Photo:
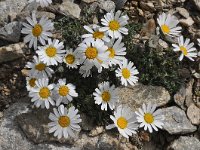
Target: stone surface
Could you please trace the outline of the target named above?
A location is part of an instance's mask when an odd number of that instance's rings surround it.
[[[130,106],[133,109],[141,107],[143,103],[147,103],[149,102],[159,105],[157,106],[162,106],[166,104],[170,101],[170,95],[168,91],[164,88],[160,86],[149,86],[143,85],[139,83],[139,84],[132,87],[122,87],[118,88],[119,95],[119,99],[121,104],[126,104]]]
[[[187,111],[187,115],[188,117],[192,123],[192,124],[197,125],[199,125],[200,123],[200,108],[198,108],[195,104],[191,104],[188,108]]]
[[[181,109],[175,106],[170,107],[164,108],[162,110],[164,119],[165,117],[163,129],[167,131],[168,133],[173,134],[184,134],[191,133],[197,130],[197,128],[193,125],[191,123],[188,119],[184,111]]]
[[[194,24],[194,20],[190,17],[186,19],[180,19],[180,24],[182,24],[184,26],[189,27],[193,25]]]
[[[75,18],[79,18],[80,16],[81,9],[80,9],[79,5],[76,4],[68,0],[65,0],[60,6],[59,4],[59,8],[65,15],[70,16]]]
[[[180,137],[176,140],[171,143],[171,145],[166,149],[171,150],[199,150],[200,146],[200,142],[197,138],[193,137],[186,136],[182,136]]]
[[[98,0],[82,0],[83,2],[88,3],[96,2]]]
[[[15,44],[12,44],[7,46],[1,47],[0,48],[0,64],[3,63],[5,63],[9,61],[14,61],[12,60],[18,59],[22,57],[23,57],[23,50],[27,49],[26,45],[23,43],[19,43]]]
[[[118,9],[119,9],[123,8],[124,4],[128,1],[126,0],[112,0],[115,2],[117,10]]]
[[[38,124],[37,119],[43,120],[41,118],[45,119],[46,115],[46,111],[36,110],[32,113],[29,107],[30,103],[29,104],[30,99],[26,98],[21,99],[16,103],[11,105],[8,109],[4,111],[4,115],[3,118],[0,118],[0,150],[106,150],[110,150],[117,147],[124,150],[133,150],[137,148],[128,141],[123,138],[118,136],[118,133],[114,131],[110,131],[101,134],[97,136],[90,137],[84,132],[79,134],[79,138],[75,140],[72,144],[66,143],[61,144],[61,143],[50,141],[44,143],[36,144],[29,140],[30,136],[38,138],[35,140],[44,139],[48,136],[43,134],[44,137],[40,134],[45,132],[41,130],[45,127],[38,127],[38,131],[35,131],[34,124]],[[24,134],[24,129],[26,129],[27,134]],[[36,111],[40,111],[39,115]],[[27,133],[32,134],[31,136]],[[35,135],[33,136],[33,132]]]
[[[0,26],[2,25],[6,25],[4,24],[9,21],[9,16],[12,15],[16,14],[16,15],[20,12],[21,12],[24,7],[28,4],[28,1],[26,0],[2,0],[4,1],[0,1]]]
[[[190,82],[185,85],[182,85],[182,86],[179,90],[174,96],[174,100],[176,104],[180,106],[182,109],[186,109],[186,105],[188,108],[193,102],[192,98],[193,92],[192,93],[194,80],[191,80]]]
[[[18,116],[17,117],[16,119],[19,124],[20,127],[25,134],[28,138],[30,140],[34,142],[35,143],[54,142],[58,142],[67,144],[71,145],[72,143],[73,145],[74,139],[70,138],[66,139],[62,138],[59,140],[51,134],[49,134],[48,130],[49,132],[48,124],[50,121],[48,118],[50,112],[52,112],[52,110],[40,109],[34,109],[27,113],[24,113]]]
[[[198,0],[193,0],[194,3],[198,9],[199,11],[200,9],[200,1]]]
[[[179,13],[181,15],[186,18],[188,18],[190,16],[188,11],[184,8],[180,7],[177,7],[176,9]]]
[[[115,3],[113,1],[109,0],[103,1],[105,0],[99,0],[99,7],[107,12],[111,12],[110,11],[115,9]]]
[[[16,22],[12,22],[6,25],[2,28],[0,28],[0,39],[3,40],[11,42],[19,42],[21,34],[21,26],[22,26],[20,22],[14,21]]]

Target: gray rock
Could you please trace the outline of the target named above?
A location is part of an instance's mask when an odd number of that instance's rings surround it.
[[[2,28],[0,28],[0,39],[11,42],[19,42],[21,34],[21,26],[22,26],[20,22],[18,22],[14,21],[16,22],[12,22],[6,25]]]
[[[179,90],[174,96],[174,100],[176,104],[180,106],[182,109],[186,109],[186,105],[188,108],[193,102],[192,98],[193,94],[192,89],[193,91],[193,86],[194,80],[191,80],[190,82],[185,85],[182,86]]]
[[[109,0],[103,1],[105,0],[99,0],[99,7],[107,12],[111,12],[110,11],[115,9],[115,3],[113,1]]]
[[[92,3],[98,1],[96,0],[82,0],[83,2],[88,3]]]
[[[79,5],[76,4],[68,0],[65,0],[60,6],[59,4],[59,8],[65,15],[70,16],[75,18],[79,18],[80,16],[81,9],[80,9]]]
[[[23,57],[23,50],[27,50],[27,48],[25,44],[23,43],[15,43],[17,44],[12,44],[7,46],[1,47],[0,48],[0,64],[3,63],[4,63],[15,60],[15,59],[19,59],[19,58]]]
[[[115,4],[116,4],[116,8],[119,9],[123,8],[125,4],[127,1],[128,0],[114,0]]]
[[[200,146],[200,142],[197,138],[193,137],[186,136],[182,136],[180,137],[176,140],[171,143],[171,145],[166,149],[171,150],[199,150]]]
[[[168,133],[173,134],[184,134],[191,133],[197,130],[197,128],[193,125],[191,123],[188,119],[184,111],[179,108],[175,106],[170,107],[164,108],[162,110],[164,119],[165,117],[163,129],[167,131]]]
[[[193,0],[193,1],[196,6],[199,11],[200,9],[200,1],[198,0]]]
[[[5,1],[0,1],[0,15],[1,13],[0,18],[0,27],[1,25],[5,25],[5,23],[9,21],[9,16],[12,15],[16,14],[16,15],[21,12],[24,7],[28,4],[28,1],[26,0],[3,0]]]
[[[96,143],[96,148],[99,150],[112,150],[116,149],[127,150],[134,150],[136,147],[131,144],[131,142],[130,144],[128,140],[121,136],[117,137],[116,136],[116,135],[109,133],[111,134],[106,133],[108,134],[102,134],[99,139],[97,145]]]
[[[16,103],[11,105],[8,109],[4,111],[4,116],[0,120],[0,150],[94,150],[96,149],[101,150],[105,150],[105,148],[113,149],[113,147],[118,147],[124,150],[137,149],[131,143],[123,138],[119,138],[117,132],[112,132],[108,131],[107,133],[103,133],[97,136],[90,137],[85,132],[79,134],[79,138],[77,138],[74,142],[70,144],[66,142],[66,143],[61,144],[57,142],[53,142],[54,140],[48,142],[44,140],[49,136],[44,134],[46,129],[43,127],[39,127],[38,119],[43,121],[46,117],[46,122],[47,118],[46,114],[47,114],[46,110],[37,110],[36,109],[34,113],[28,106],[30,105],[28,97],[23,99],[21,99]],[[35,144],[31,141],[44,142],[46,143]],[[38,131],[36,131],[34,123],[38,125]],[[28,140],[29,137],[36,138],[36,140]],[[41,123],[41,126],[44,126],[44,123]],[[25,130],[26,134],[23,134]]]
[[[186,18],[188,19],[180,19],[180,24],[182,24],[184,26],[189,27],[193,25],[194,24],[194,20],[190,17]]]
[[[170,101],[170,95],[168,91],[164,88],[160,86],[148,86],[140,84],[139,84],[132,87],[122,87],[118,88],[119,95],[119,99],[121,104],[127,104],[133,109],[141,107],[143,103],[147,103],[149,102],[159,105],[157,106],[162,106],[166,104]]]
[[[190,16],[188,11],[184,8],[180,7],[177,7],[176,9],[179,13],[181,15],[186,18],[188,18]]]
[[[54,142],[56,141],[57,142],[69,144],[73,144],[74,140],[75,139],[70,138],[66,139],[62,138],[59,140],[51,134],[47,131],[49,131],[48,124],[50,121],[48,118],[50,112],[52,112],[52,110],[40,109],[33,109],[33,110],[27,113],[24,113],[18,116],[17,117],[16,119],[19,124],[20,127],[30,141],[32,141],[35,143]]]
[[[192,124],[197,125],[199,125],[200,123],[200,108],[198,108],[195,104],[191,104],[188,108],[187,111],[187,115],[188,117],[192,123]]]

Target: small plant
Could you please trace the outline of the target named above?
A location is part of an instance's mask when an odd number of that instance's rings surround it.
[[[27,44],[29,41],[29,48],[33,47],[36,51],[33,62],[28,62],[26,66],[30,69],[27,79],[27,89],[32,101],[37,108],[39,107],[46,109],[53,107],[53,113],[50,113],[49,118],[52,121],[48,124],[50,133],[54,133],[54,136],[61,138],[75,137],[74,132],[82,130],[78,123],[82,122],[80,113],[84,113],[95,120],[99,124],[105,125],[112,121],[115,123],[106,126],[107,130],[117,126],[120,134],[127,138],[137,133],[136,131],[141,127],[147,130],[151,133],[164,125],[164,119],[161,114],[161,110],[156,110],[156,104],[143,104],[142,109],[140,107],[138,112],[133,112],[130,108],[125,105],[120,105],[116,88],[120,84],[126,86],[134,86],[139,80],[144,83],[158,84],[165,85],[172,93],[179,88],[179,79],[177,73],[174,69],[178,69],[180,62],[175,58],[170,50],[161,55],[147,47],[144,50],[138,49],[132,44],[131,39],[135,31],[141,28],[141,25],[128,25],[132,35],[123,37],[129,33],[127,27],[129,18],[120,11],[115,12],[113,10],[100,19],[102,25],[89,25],[85,23],[90,21],[85,17],[81,21],[75,20],[72,21],[69,17],[61,18],[54,26],[62,33],[63,41],[56,39],[51,39],[52,34],[50,32],[53,28],[53,23],[44,16],[38,22],[36,18],[36,12],[32,12],[32,18],[28,17],[27,20],[29,24],[25,23],[21,33],[27,34],[24,39]],[[158,20],[160,28],[164,35],[175,36],[179,35],[180,27],[176,27],[179,21],[172,16],[163,13]],[[192,47],[187,38],[185,44],[182,39],[178,45],[173,45],[176,51],[182,52],[181,59],[184,55],[189,58],[197,56],[196,49]],[[39,0],[40,4],[45,6],[51,4],[52,0]],[[88,9],[86,16],[91,16]],[[175,25],[170,27],[169,21]],[[39,39],[40,43],[36,43]],[[67,45],[65,48],[64,43]]]

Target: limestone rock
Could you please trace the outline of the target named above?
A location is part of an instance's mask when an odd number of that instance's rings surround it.
[[[192,123],[192,124],[197,125],[199,125],[200,123],[200,108],[198,108],[195,104],[191,104],[188,108],[187,111],[187,115],[188,117]]]
[[[190,18],[188,17],[190,16],[188,11],[184,8],[180,7],[177,7],[176,9],[179,13],[181,15],[186,18]]]
[[[172,144],[166,149],[171,150],[198,150],[200,147],[200,142],[197,138],[193,137],[186,136],[182,136],[180,137],[176,140],[172,142]]]
[[[35,109],[31,111],[30,112],[19,115],[16,119],[19,124],[20,127],[24,133],[25,133],[29,140],[33,141],[35,143],[53,142],[56,141],[61,142],[59,143],[73,144],[74,140],[70,138],[66,139],[62,138],[59,140],[47,131],[49,130],[48,126],[48,123],[51,121],[48,119],[49,113],[53,110],[39,109]]]
[[[162,106],[166,104],[170,101],[170,95],[168,91],[164,88],[160,86],[148,86],[141,84],[139,84],[132,87],[122,87],[118,88],[119,95],[119,99],[121,104],[126,104],[133,109],[141,107],[143,103],[147,103],[149,102],[159,105],[157,106]]]
[[[114,0],[115,4],[116,4],[116,8],[119,9],[123,8],[123,7],[127,1],[128,0]]]
[[[80,16],[81,9],[80,8],[78,5],[68,0],[64,1],[60,6],[59,4],[59,8],[65,15],[73,17],[78,19]]]
[[[82,0],[83,2],[88,3],[92,3],[98,1],[96,0]]]
[[[109,0],[103,1],[105,0],[99,0],[99,7],[107,12],[111,12],[110,11],[115,9],[115,3],[113,1]]]
[[[22,26],[20,22],[14,21],[16,22],[12,22],[6,25],[2,28],[0,28],[0,39],[11,42],[19,42],[20,37],[21,33],[21,26]]]
[[[3,25],[5,25],[6,22],[8,22],[10,14],[11,15],[17,14],[16,15],[21,12],[24,7],[28,4],[28,1],[26,0],[2,0],[4,1],[0,1],[0,26]]]
[[[188,119],[184,111],[179,108],[175,106],[170,107],[164,108],[162,109],[163,115],[164,119],[165,117],[163,129],[167,131],[168,133],[173,134],[185,134],[193,132],[197,130],[197,128],[193,125],[191,123]]]
[[[186,19],[180,19],[180,24],[182,24],[184,26],[189,27],[193,25],[194,24],[194,20],[190,17]]]
[[[192,97],[193,93],[192,91],[194,80],[191,80],[190,82],[185,85],[182,86],[178,92],[174,95],[174,99],[175,103],[181,107],[182,109],[186,109],[185,104],[188,108],[193,102]]]
[[[200,9],[200,1],[198,0],[193,0],[193,1],[196,6],[199,11]]]
[[[12,44],[7,46],[1,47],[0,48],[0,64],[3,63],[10,61],[12,61],[16,59],[18,59],[22,57],[23,57],[23,50],[28,48],[26,46],[24,43],[18,43],[16,44]]]
[[[126,141],[128,140],[120,136],[119,138],[115,137],[117,136],[112,134],[106,133],[108,134],[103,134],[101,135],[97,144],[97,149],[100,150],[111,150],[116,149],[129,150],[133,150],[137,148],[128,142],[130,141]]]

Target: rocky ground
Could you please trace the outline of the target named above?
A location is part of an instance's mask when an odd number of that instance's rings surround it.
[[[159,108],[163,110],[165,118],[163,130],[152,134],[142,131],[128,140],[120,136],[116,130],[106,131],[104,127],[96,123],[85,114],[81,114],[83,119],[81,132],[78,134],[76,139],[64,139],[58,140],[48,133],[47,124],[49,111],[33,108],[27,95],[25,80],[26,71],[24,67],[27,61],[31,59],[32,51],[23,42],[23,36],[21,32],[22,23],[25,19],[33,10],[37,8],[41,16],[45,14],[50,18],[57,21],[62,17],[68,17],[73,21],[78,21],[85,17],[84,9],[87,8],[94,12],[97,8],[101,13],[115,9],[121,9],[129,14],[131,27],[132,23],[142,26],[138,30],[134,30],[135,34],[128,42],[129,45],[135,45],[141,51],[145,49],[145,45],[159,53],[159,57],[171,45],[170,40],[167,42],[161,39],[157,40],[154,35],[156,28],[156,15],[162,11],[174,13],[180,19],[180,23],[184,28],[184,33],[194,41],[200,37],[200,0],[116,0],[55,0],[53,5],[43,9],[39,7],[34,3],[28,4],[26,0],[0,0],[0,91],[0,150],[60,150],[64,149],[75,150],[113,150],[117,149],[122,150],[135,150],[139,149],[146,150],[200,150],[200,68],[199,64],[200,60],[197,60],[193,65],[186,63],[176,70],[178,75],[182,81],[178,87],[172,85],[177,83],[173,80],[170,84],[164,83],[165,79],[158,77],[151,80],[153,82],[148,82],[144,79],[141,79],[140,83],[134,87],[118,87],[121,103],[127,104],[134,110],[142,105],[142,103],[150,102],[158,104]],[[62,39],[63,33],[59,30],[54,30],[54,37]],[[98,23],[95,14],[92,18],[93,23]]]

